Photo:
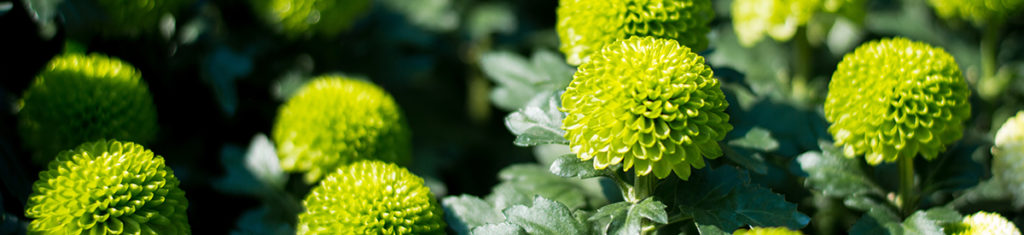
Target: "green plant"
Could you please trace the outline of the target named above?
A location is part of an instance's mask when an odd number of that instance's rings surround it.
[[[306,209],[304,213],[300,214],[297,229],[299,234],[443,234],[445,226],[442,210],[421,178],[394,164],[377,161],[359,161],[338,169],[324,178],[317,187],[312,190],[303,203]]]
[[[315,183],[325,174],[331,172],[336,168],[361,159],[378,159],[403,165],[408,164],[411,160],[410,132],[400,109],[388,93],[370,82],[362,81],[346,77],[329,75],[315,78],[304,86],[279,109],[279,113],[273,129],[273,136],[282,168],[286,171],[304,173],[304,178],[307,183]]]
[[[25,213],[32,220],[28,227],[29,233],[52,234],[191,234],[186,212],[188,202],[172,170],[164,164],[164,158],[135,143],[112,140],[99,140],[82,144],[75,148],[60,153],[39,176],[33,187]]]
[[[948,233],[946,234],[959,235],[974,235],[991,234],[1014,235],[1020,235],[1021,233],[1019,229],[1011,222],[997,213],[991,213],[982,211],[980,212],[966,216],[958,223],[947,225]]]
[[[289,37],[301,37],[318,36],[330,38],[348,29],[371,8],[372,0],[345,0],[341,1],[323,0],[249,0],[256,15],[260,16],[276,30]]]
[[[26,147],[34,151],[32,159],[38,164],[42,165],[54,158],[58,152],[78,145],[84,142],[105,138],[117,139],[146,144],[155,138],[158,127],[157,122],[156,109],[146,83],[141,78],[141,73],[129,64],[117,59],[98,54],[65,54],[57,57],[50,61],[45,69],[37,75],[31,87],[24,93],[18,114],[19,131]]]

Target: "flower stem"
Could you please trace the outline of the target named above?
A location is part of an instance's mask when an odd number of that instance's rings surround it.
[[[631,204],[636,204],[651,196],[655,188],[657,180],[652,173],[644,176],[635,176],[631,194],[629,200]],[[656,228],[654,223],[648,219],[641,219],[641,234],[651,234]]]
[[[902,214],[904,217],[908,216],[916,210],[917,197],[916,187],[915,189],[913,157],[907,157],[901,156],[899,159],[899,189],[900,207]]]

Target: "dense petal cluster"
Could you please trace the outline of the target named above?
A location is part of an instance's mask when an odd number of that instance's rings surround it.
[[[367,0],[250,0],[256,15],[261,16],[270,24],[284,34],[293,37],[316,35],[326,37],[332,37],[350,28],[359,18],[367,13],[371,7],[373,1]]]
[[[718,143],[732,127],[728,122],[729,116],[724,112],[728,105],[719,83],[712,75],[712,71],[703,58],[673,40],[648,37],[635,37],[610,44],[593,57],[591,61],[581,65],[562,98],[563,111],[568,113],[562,124],[571,149],[583,161],[592,160],[596,169],[604,169],[611,165],[623,163],[623,171],[635,167],[636,175],[647,175],[653,172],[658,178],[665,178],[672,170],[680,178],[687,179],[690,174],[690,167],[701,168],[705,165],[704,157],[713,158],[719,157],[722,153]]]
[[[60,151],[74,147],[84,142],[105,138],[119,139],[145,144],[154,139],[158,127],[155,107],[146,83],[142,80],[139,72],[130,65],[119,60],[96,54],[87,55],[69,54],[56,57],[49,64],[35,79],[33,83],[24,94],[19,113],[19,130],[25,145],[34,152],[33,159],[39,164],[46,164]]]
[[[884,161],[893,162],[902,157],[911,158],[919,154],[930,160],[935,158],[946,146],[962,137],[963,123],[970,115],[969,90],[954,58],[942,49],[900,38],[868,42],[844,57],[832,77],[824,108],[826,119],[833,124],[828,128],[838,146],[842,146],[844,154],[848,157],[864,154],[868,163],[875,165]]]
[[[839,13],[845,9],[850,9],[845,12],[856,10],[863,7],[864,0],[735,0],[732,5],[733,27],[741,45],[750,47],[761,41],[766,34],[777,41],[787,41],[792,39],[798,28],[807,24],[819,12]]]
[[[280,109],[273,131],[273,136],[282,168],[290,172],[305,172],[306,183],[314,183],[327,173],[342,165],[361,159],[378,159],[403,165],[407,164],[411,157],[410,133],[403,115],[398,106],[387,92],[372,83],[339,76],[322,76],[311,81],[302,88]]]
[[[804,234],[798,231],[791,230],[785,227],[754,227],[750,229],[740,229],[733,232],[733,235],[800,235]]]
[[[970,21],[976,25],[985,25],[992,21],[1001,21],[1009,17],[1019,14],[1024,8],[1024,0],[971,0],[967,1],[963,0],[931,0],[927,1],[934,7],[936,14],[943,18],[950,19],[958,19]]]
[[[306,211],[299,215],[297,233],[302,234],[444,234],[445,224],[442,210],[422,178],[395,164],[372,160],[364,160],[342,167],[325,177],[317,187],[312,190],[304,201]]]
[[[1024,190],[1024,156],[1024,111],[1016,113],[1016,116],[1010,118],[998,129],[995,140],[995,145],[992,149],[993,156],[992,163],[992,173],[1014,196],[1018,197],[1017,202],[1024,201]]]
[[[981,211],[972,215],[965,216],[960,223],[946,226],[947,234],[956,235],[992,235],[996,234],[1005,235],[1021,235],[1020,230],[1010,221],[998,214]]]
[[[101,140],[83,144],[74,149],[62,152],[49,165],[47,169],[39,174],[40,179],[34,183],[25,214],[31,221],[28,228],[30,233],[51,234],[191,234],[186,212],[188,202],[171,169],[165,165],[163,158],[135,143]]]
[[[708,25],[715,16],[709,0],[561,0],[557,12],[558,21],[556,27],[562,44],[560,50],[566,54],[569,65],[578,65],[586,62],[605,45],[616,41],[634,36],[647,36],[677,40],[683,45],[699,51],[705,49],[708,44],[707,35],[710,29]]]

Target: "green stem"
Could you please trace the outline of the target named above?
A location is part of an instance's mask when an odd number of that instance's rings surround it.
[[[917,194],[914,182],[914,172],[913,157],[907,157],[901,156],[899,159],[899,189],[900,207],[902,214],[904,217],[908,216],[916,210],[916,206]]]
[[[985,30],[980,44],[982,69],[982,79],[993,79],[996,73],[997,67],[997,63],[998,45],[1000,41],[1000,35],[1003,25],[1002,20],[992,20],[985,26]]]
[[[792,51],[794,60],[792,65],[793,73],[790,80],[791,84],[790,89],[791,97],[798,101],[806,102],[813,98],[809,88],[809,81],[813,71],[813,58],[811,45],[808,39],[806,26],[799,28],[793,39]]]
[[[636,204],[651,196],[655,188],[657,180],[653,174],[650,174],[642,176],[635,176],[631,194],[629,200],[631,203]],[[642,219],[641,224],[641,234],[651,234],[656,228],[654,223],[647,219]]]

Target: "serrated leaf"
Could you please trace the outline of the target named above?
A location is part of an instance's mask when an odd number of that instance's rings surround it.
[[[549,170],[554,174],[563,177],[590,178],[609,174],[604,170],[596,170],[593,166],[592,161],[582,161],[574,154],[567,154],[561,156],[552,163]]]
[[[549,172],[547,168],[534,164],[521,164],[509,166],[498,173],[502,182],[494,187],[492,194],[486,199],[493,204],[496,209],[500,210],[515,205],[529,204],[534,196],[542,196],[562,203],[573,209],[607,203],[607,199],[604,198],[597,181],[582,181],[578,179],[560,177]]]
[[[453,196],[445,197],[442,201],[445,211],[445,218],[448,223],[454,230],[460,234],[468,234],[472,228],[488,224],[500,223],[505,220],[504,215],[499,211],[495,209],[486,201],[477,197],[469,195],[461,195],[459,196]]]
[[[778,141],[774,139],[769,131],[760,127],[754,127],[746,133],[744,137],[727,142],[729,143],[729,145],[748,148],[758,150],[764,152],[768,152],[775,151],[779,145]]]
[[[808,175],[805,185],[830,197],[843,198],[848,206],[863,210],[867,210],[873,207],[883,205],[871,197],[880,197],[882,190],[864,172],[861,167],[860,158],[846,158],[839,149],[830,143],[824,141],[819,143],[822,152],[811,151],[800,155],[797,159],[801,167]]]
[[[632,204],[628,202],[623,201],[606,205],[600,208],[588,218],[596,232],[600,234],[617,234],[625,225],[627,216]]]
[[[515,145],[522,146],[531,146],[543,144],[568,144],[568,140],[564,138],[565,131],[561,129],[561,123],[565,115],[559,109],[560,100],[557,92],[549,92],[537,96],[529,103],[535,103],[538,105],[529,105],[522,109],[507,116],[505,122],[506,126],[511,132],[517,136],[514,142]]]
[[[518,110],[528,106],[530,100],[543,93],[558,91],[564,89],[572,79],[572,73],[576,70],[567,65],[563,59],[555,53],[545,50],[536,50],[529,60],[524,57],[514,53],[497,51],[483,54],[480,61],[481,68],[488,78],[496,83],[491,95],[491,101],[500,108],[506,110]]]
[[[672,184],[662,184],[655,193],[660,200],[676,206],[678,211],[692,216],[698,228],[705,226],[714,226],[725,232],[730,232],[744,225],[767,227],[785,226],[794,229],[799,229],[805,226],[811,219],[798,211],[795,204],[787,202],[781,195],[774,193],[767,189],[751,183],[748,174],[733,167],[726,166],[716,169],[705,169],[697,172],[687,181],[682,181]]]
[[[504,223],[489,224],[481,226],[474,228],[470,234],[479,235],[523,235],[527,234],[522,228],[514,224],[503,222]]]
[[[541,89],[551,91],[565,89],[573,79],[573,73],[577,70],[568,65],[563,57],[556,53],[548,50],[535,50],[531,58],[531,62],[537,73],[543,75],[545,78],[545,82],[540,85]]]
[[[650,220],[656,223],[663,224],[668,223],[668,218],[666,210],[667,206],[663,203],[657,200],[653,197],[648,197],[650,198],[645,199],[633,206],[630,210],[631,215],[635,214],[638,217],[645,218]]]
[[[511,207],[503,211],[509,223],[517,225],[522,228],[528,233],[533,234],[583,234],[588,232],[587,227],[577,221],[570,210],[564,205],[558,202],[539,196],[536,196],[531,207],[520,205]]]

